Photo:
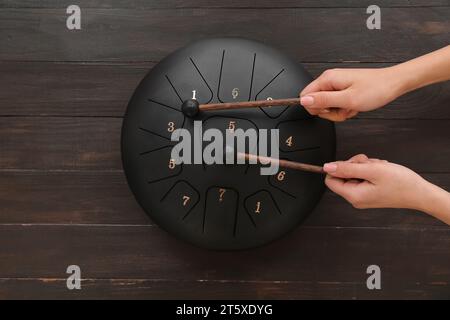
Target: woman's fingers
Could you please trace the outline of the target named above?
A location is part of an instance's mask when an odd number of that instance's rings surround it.
[[[369,159],[367,155],[363,154],[359,154],[354,156],[348,160],[347,160],[348,162],[357,163],[364,163],[369,161]]]
[[[358,181],[354,180],[347,180],[339,178],[329,175],[325,179],[325,183],[330,190],[341,196],[347,200],[347,201],[351,202],[357,193],[359,188],[363,182]]]
[[[329,112],[325,113],[317,112],[315,108],[310,114],[314,114],[315,113],[321,118],[335,122],[340,122],[344,121],[348,118],[348,114],[347,110],[343,109],[331,108],[333,109],[329,109]]]
[[[349,103],[346,90],[341,91],[327,91],[313,92],[301,97],[300,100],[301,105],[309,109],[319,109],[319,110],[333,107],[334,108],[347,108]]]
[[[323,167],[324,171],[330,175],[334,177],[348,179],[362,179],[370,181],[374,178],[375,174],[373,165],[369,162],[361,163],[338,161],[337,162],[327,163]]]

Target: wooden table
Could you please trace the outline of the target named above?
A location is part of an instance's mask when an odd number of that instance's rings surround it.
[[[292,55],[316,76],[328,68],[382,67],[406,60],[448,44],[450,37],[450,2],[446,0],[381,0],[377,2],[382,8],[382,30],[366,29],[366,8],[372,1],[252,0],[208,1],[78,0],[82,13],[82,30],[70,31],[66,29],[66,3],[56,0],[30,1],[0,1],[0,298],[404,298],[450,298],[450,228],[436,220],[409,210],[357,210],[329,191],[304,225],[276,243],[251,251],[226,253],[205,251],[180,242],[154,225],[136,203],[126,184],[120,160],[120,128],[127,102],[135,87],[151,67],[170,52],[196,39],[213,36],[240,36],[259,40],[278,47]],[[450,82],[431,86],[407,95],[383,109],[337,125],[338,158],[343,159],[361,152],[408,166],[444,188],[450,190]],[[66,289],[66,267],[72,264],[80,265],[82,273],[82,290]],[[373,263],[381,267],[382,290],[368,290],[366,268]]]

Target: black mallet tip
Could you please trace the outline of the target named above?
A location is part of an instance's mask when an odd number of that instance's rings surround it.
[[[195,99],[188,99],[190,100],[185,100],[182,104],[182,113],[188,117],[195,117],[199,112],[199,102]]]

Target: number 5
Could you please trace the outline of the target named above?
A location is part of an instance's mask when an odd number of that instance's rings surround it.
[[[234,131],[236,127],[236,122],[234,121],[230,121],[229,124],[228,129],[232,131]]]

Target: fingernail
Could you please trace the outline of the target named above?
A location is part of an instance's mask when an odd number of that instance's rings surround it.
[[[337,164],[335,163],[326,163],[325,165],[324,163],[323,170],[328,173],[332,173],[336,171],[337,169]]]
[[[314,98],[311,96],[303,96],[305,97],[301,97],[300,102],[303,106],[310,106],[314,104]]]

